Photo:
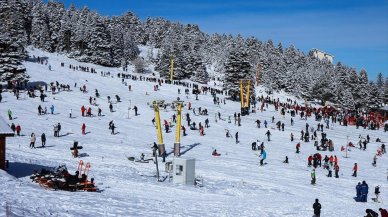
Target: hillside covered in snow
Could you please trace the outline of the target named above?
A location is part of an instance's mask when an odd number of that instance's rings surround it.
[[[29,81],[48,85],[47,98],[42,102],[38,97],[32,98],[24,91],[20,91],[18,100],[10,90],[3,92],[0,106],[0,115],[7,123],[21,126],[21,136],[7,138],[7,158],[10,162],[8,173],[0,170],[0,216],[55,216],[153,216],[162,214],[166,216],[260,216],[264,217],[291,216],[313,216],[312,204],[317,197],[322,205],[322,216],[364,216],[367,208],[377,211],[379,207],[387,207],[388,196],[387,171],[387,153],[379,156],[375,167],[371,164],[378,148],[388,141],[387,133],[382,130],[370,130],[353,126],[341,126],[338,122],[323,130],[334,143],[334,151],[317,151],[313,141],[307,142],[300,140],[300,131],[305,130],[306,122],[316,130],[318,123],[313,116],[305,120],[296,115],[292,127],[289,109],[284,117],[270,104],[261,111],[242,117],[241,126],[235,125],[233,115],[240,112],[240,103],[226,100],[227,96],[218,93],[221,104],[214,103],[210,92],[198,95],[198,101],[189,87],[153,82],[140,76],[152,78],[152,74],[133,74],[134,68],[130,65],[127,72],[119,68],[110,68],[76,61],[59,54],[53,54],[37,49],[29,48],[28,55],[47,59],[47,65],[29,61],[23,63],[30,77]],[[152,158],[152,144],[157,141],[156,129],[152,122],[154,111],[150,106],[153,100],[175,101],[178,97],[184,101],[182,125],[186,128],[187,136],[181,136],[182,158],[196,158],[196,176],[203,178],[203,186],[173,184],[168,178],[162,182],[157,181],[155,164],[129,161],[128,157],[139,158],[143,152],[147,158]],[[29,179],[33,170],[44,168],[48,169],[65,164],[70,173],[74,174],[80,160],[91,163],[90,175],[100,192],[82,192],[54,191],[43,188]],[[318,152],[323,156],[338,156],[339,178],[327,177],[328,171],[319,166],[316,170],[316,185],[311,185],[310,174],[313,168],[307,166],[308,156]],[[175,139],[175,126],[170,133],[162,132],[167,153],[166,162],[173,161],[173,147]],[[369,184],[368,203],[355,202],[357,183],[364,180]],[[357,148],[349,148],[347,159],[341,149],[349,140],[355,144],[367,135],[371,138],[365,151]],[[209,127],[204,129],[204,136],[197,130],[190,130],[186,117],[187,112],[193,122],[204,124],[209,119]],[[264,143],[267,156],[264,166],[260,166],[260,151],[250,149],[252,142]],[[170,120],[176,111],[168,107],[160,110],[162,122]],[[50,82],[71,86],[69,91],[51,92]],[[83,147],[78,158],[73,158],[70,150],[75,140]],[[276,93],[268,96],[285,103],[288,99],[297,100],[291,96]],[[382,203],[372,202],[374,188],[380,186]],[[81,106],[91,107],[92,116],[84,118],[81,114]],[[62,126],[59,137],[53,137],[53,127],[60,122]],[[36,149],[29,148],[31,133],[37,136]],[[118,78],[118,72],[135,76],[138,80]],[[40,147],[40,135],[46,133],[47,143],[44,149]],[[164,165],[159,157],[160,177],[167,177]],[[222,82],[212,81],[208,84],[215,89],[222,89]],[[113,120],[117,128],[113,136],[107,125]],[[48,109],[48,114],[38,115],[38,105]],[[89,102],[89,97],[95,98],[95,89],[100,95],[93,106]],[[358,163],[358,177],[352,177],[353,164]],[[257,96],[267,96],[261,86],[256,88]],[[93,68],[97,73],[80,71],[81,67]],[[279,121],[284,124],[284,131],[277,129],[275,124]],[[209,115],[199,115],[198,109],[207,109]],[[112,98],[113,112],[109,110],[108,95]],[[81,134],[81,127],[84,122],[86,127],[86,135]],[[13,119],[9,120],[7,114],[8,109],[12,110]],[[300,142],[300,153],[296,153],[295,145]],[[267,141],[267,130],[272,134],[271,141]],[[215,148],[221,156],[211,156]],[[139,115],[135,116],[134,106],[137,106]],[[261,128],[257,127],[256,120],[261,120]],[[289,140],[291,132],[295,138],[294,142]],[[115,94],[121,98],[121,102],[116,102]],[[183,92],[186,88],[190,90],[188,96]],[[100,116],[96,115],[99,107],[102,111]],[[85,85],[87,92],[79,91]],[[234,140],[237,132],[239,143]],[[229,138],[225,136],[227,131],[231,134]],[[289,164],[283,162],[287,156]],[[52,104],[55,110],[50,114]],[[187,110],[190,102],[192,110]],[[378,137],[383,142],[375,142]],[[321,131],[317,136],[321,140]],[[39,90],[34,91],[39,97]],[[265,120],[269,126],[264,127]],[[71,110],[72,118],[68,117]]]

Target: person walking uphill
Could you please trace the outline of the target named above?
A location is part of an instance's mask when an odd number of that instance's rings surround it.
[[[314,217],[320,217],[321,209],[322,208],[320,202],[319,204],[319,200],[317,199],[315,199],[315,203],[313,205],[314,213]]]

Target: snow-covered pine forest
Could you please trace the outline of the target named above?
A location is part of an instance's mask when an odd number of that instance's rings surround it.
[[[148,18],[142,21],[130,11],[121,16],[104,17],[86,7],[76,9],[73,4],[67,10],[62,3],[50,1],[46,4],[40,0],[1,0],[0,5],[0,79],[29,79],[21,63],[27,56],[25,48],[29,45],[51,52],[61,53],[81,61],[112,67],[126,66],[135,63],[147,66],[153,64],[162,77],[169,77],[170,58],[174,57],[175,79],[190,79],[198,82],[205,83],[212,77],[220,78],[225,81],[224,86],[230,87],[230,93],[234,93],[233,89],[238,88],[238,78],[254,78],[258,66],[261,68],[260,73],[262,84],[271,90],[283,90],[307,100],[315,99],[334,102],[350,109],[366,106],[375,107],[388,102],[388,78],[384,78],[380,72],[375,82],[368,78],[368,73],[364,70],[359,71],[339,62],[334,65],[328,62],[319,60],[310,53],[305,54],[293,46],[283,48],[282,44],[275,45],[271,40],[263,42],[256,38],[218,34],[209,35],[201,31],[198,25],[190,24],[186,25],[161,18]],[[156,50],[157,55],[151,50],[145,59],[139,57],[139,45],[147,45]],[[237,59],[241,64],[234,64]]]

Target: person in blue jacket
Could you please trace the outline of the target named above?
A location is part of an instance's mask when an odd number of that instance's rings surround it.
[[[357,202],[361,202],[361,184],[359,181],[358,184],[356,187],[356,200]]]
[[[368,184],[364,181],[363,180],[361,187],[361,202],[367,202],[368,188],[369,190]]]
[[[266,152],[267,151],[263,150],[260,156],[261,156],[260,165],[261,167],[264,163],[265,158],[266,160]]]
[[[51,105],[50,110],[51,110],[51,114],[54,114],[54,105]]]

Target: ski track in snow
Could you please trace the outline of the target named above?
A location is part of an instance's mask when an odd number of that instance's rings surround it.
[[[295,117],[295,125],[290,127],[290,115],[283,118],[270,105],[267,111],[242,117],[242,127],[234,126],[233,113],[239,111],[239,102],[227,101],[226,105],[214,106],[211,95],[199,95],[199,102],[190,94],[188,100],[184,94],[177,95],[178,88],[184,93],[184,87],[163,84],[157,92],[153,91],[153,82],[125,80],[133,86],[131,93],[116,75],[122,70],[115,68],[107,68],[86,63],[81,63],[63,56],[30,49],[30,55],[47,56],[54,71],[48,71],[48,66],[29,62],[24,63],[32,81],[57,82],[70,85],[73,91],[56,94],[49,92],[45,102],[22,95],[19,101],[10,93],[3,93],[3,101],[0,105],[0,115],[10,123],[21,124],[23,137],[7,138],[7,158],[10,162],[11,171],[18,179],[0,170],[0,217],[5,215],[6,203],[15,216],[152,216],[163,214],[167,216],[259,216],[268,217],[287,216],[313,216],[312,205],[315,198],[319,198],[323,208],[321,216],[364,216],[366,207],[377,211],[379,207],[387,207],[388,198],[387,171],[388,155],[378,158],[377,167],[371,165],[373,156],[380,143],[372,142],[378,137],[387,142],[388,134],[381,131],[370,131],[352,126],[344,127],[335,124],[333,129],[324,129],[329,139],[333,140],[336,150],[332,152],[319,152],[323,155],[338,155],[340,170],[340,179],[326,177],[327,171],[317,168],[317,186],[310,185],[311,168],[307,167],[307,156],[316,153],[312,143],[301,142],[301,154],[295,154],[295,146],[299,139],[301,129],[305,130],[305,121]],[[139,157],[144,152],[147,158],[152,157],[151,145],[156,139],[156,130],[151,122],[155,112],[146,104],[155,99],[162,99],[170,103],[178,96],[186,102],[191,102],[193,107],[207,108],[210,116],[196,116],[184,107],[182,118],[188,111],[193,122],[204,124],[205,119],[209,118],[211,128],[205,128],[205,136],[199,136],[199,132],[190,130],[184,118],[181,123],[186,126],[188,136],[181,137],[182,151],[197,143],[195,147],[185,153],[182,157],[196,158],[196,175],[204,177],[204,187],[177,185],[170,182],[156,182],[154,163],[138,163],[126,160],[127,156]],[[69,150],[75,139],[84,147],[79,154],[88,154],[81,160],[91,163],[90,177],[94,177],[97,186],[101,189],[101,193],[55,191],[45,190],[28,178],[33,168],[54,167],[65,164],[72,174],[77,169],[79,158],[73,159]],[[366,152],[353,148],[346,159],[340,149],[340,145],[346,145],[347,135],[353,143],[357,143],[359,134],[372,137]],[[102,110],[103,117],[81,117],[80,106],[92,107],[92,113],[97,116],[97,107],[89,105],[89,96],[94,97],[94,89],[99,89],[100,97],[96,100]],[[365,179],[369,185],[368,203],[354,203],[356,183]],[[251,142],[258,140],[265,142],[268,164],[260,168],[257,153],[251,150]],[[40,146],[40,135],[44,132],[47,138],[46,148],[29,149],[30,135],[33,131],[37,137],[36,147]],[[168,152],[172,151],[175,134],[175,126],[169,134],[163,133],[163,138]],[[94,67],[98,74],[69,70],[69,64]],[[375,185],[380,185],[383,204],[377,204],[371,201]],[[37,106],[46,107],[55,106],[55,115],[38,115]],[[113,97],[118,94],[122,102],[113,105],[115,112],[109,112],[107,96]],[[271,129],[275,124],[270,121],[272,116],[285,123],[285,132]],[[60,122],[62,126],[60,138],[53,138],[53,125]],[[233,136],[238,130],[240,143],[236,145],[235,138],[225,138],[225,129],[229,129]],[[108,127],[109,120],[114,120],[118,134],[112,136]],[[272,141],[267,142],[263,120],[268,122]],[[161,120],[169,119],[175,111],[161,111]],[[357,162],[359,166],[358,178],[352,177],[352,166]],[[6,112],[10,108],[17,119],[11,121],[7,119]],[[127,109],[136,105],[139,109],[140,116],[134,116],[134,111]],[[113,77],[101,77],[99,71],[110,71]],[[223,155],[215,158],[210,154],[214,148]],[[86,123],[87,135],[81,135],[81,124]],[[89,92],[84,95],[78,88],[85,84]],[[223,120],[214,121],[216,112],[221,112]],[[159,162],[161,175],[166,176],[164,164]],[[307,122],[316,129],[317,122],[311,118]],[[255,119],[262,120],[262,128],[256,128]],[[290,142],[289,138],[292,131],[297,141]],[[282,162],[287,155],[290,162],[287,166]],[[277,94],[284,101],[288,95]],[[68,118],[70,108],[75,118]],[[174,159],[172,154],[167,157],[167,161]],[[228,123],[228,116],[232,116],[232,123]],[[147,48],[142,48],[142,53],[147,52]],[[61,62],[65,62],[65,67],[60,67]]]

